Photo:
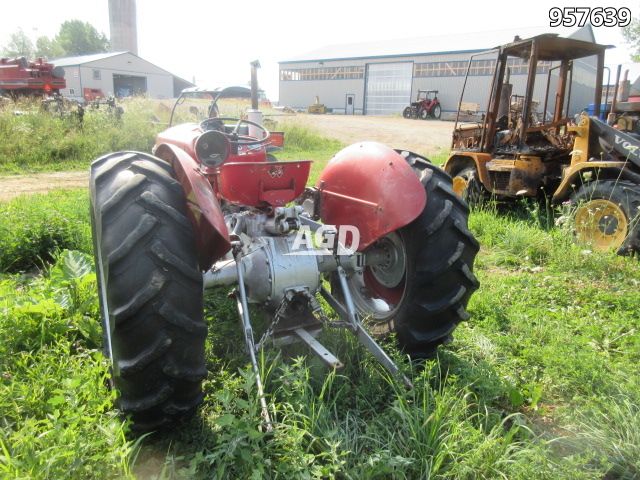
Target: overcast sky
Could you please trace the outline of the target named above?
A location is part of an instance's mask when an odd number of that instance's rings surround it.
[[[169,1],[137,0],[138,44],[140,56],[177,75],[189,80],[195,79],[200,86],[216,86],[232,84],[246,84],[249,78],[249,62],[258,58],[263,67],[259,73],[259,82],[272,100],[278,97],[278,62],[326,45],[447,34],[464,36],[465,32],[473,32],[522,27],[541,27],[549,25],[548,11],[553,6],[577,6],[575,2],[556,0],[504,1],[446,1],[438,2],[398,0],[381,2],[357,0],[269,0],[220,1],[216,0],[189,0]],[[109,36],[108,0],[4,0],[2,4],[3,20],[0,32],[0,46],[6,43],[11,32],[21,28],[34,39],[41,35],[54,36],[63,20],[74,19],[87,21]],[[640,74],[640,65],[630,63],[628,47],[624,43],[618,27],[594,28],[597,42],[617,46],[607,54],[606,64],[614,66],[621,62],[631,69],[632,80]],[[640,2],[627,0],[602,3],[598,1],[582,0],[580,6],[630,7],[633,17],[640,16]],[[486,46],[469,45],[470,49]]]

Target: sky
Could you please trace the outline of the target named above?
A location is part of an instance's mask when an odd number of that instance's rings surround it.
[[[466,33],[510,28],[545,27],[552,34],[548,13],[551,7],[576,6],[575,2],[558,0],[446,2],[396,0],[392,2],[353,0],[270,0],[221,1],[217,0],[137,0],[138,48],[141,57],[187,80],[195,80],[199,86],[214,87],[233,84],[247,84],[250,74],[250,61],[260,60],[259,82],[271,100],[278,100],[278,61],[285,60],[326,45],[419,37],[431,35],[462,35]],[[0,32],[0,45],[6,44],[10,34],[20,28],[34,40],[41,35],[54,36],[64,20],[77,19],[88,22],[109,36],[108,0],[22,0],[16,1],[2,0],[3,23]],[[606,64],[612,67],[613,76],[618,63],[630,69],[630,80],[640,75],[640,64],[631,64],[629,47],[625,44],[619,28],[613,27],[593,28],[597,42],[616,46],[607,52]],[[606,6],[630,8],[633,17],[640,17],[640,1],[609,1]],[[605,6],[600,1],[582,0],[579,5],[588,7]],[[470,45],[469,49],[486,47]]]

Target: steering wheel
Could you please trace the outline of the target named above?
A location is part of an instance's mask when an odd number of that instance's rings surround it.
[[[204,131],[215,130],[221,132],[228,139],[230,143],[237,146],[239,145],[246,146],[267,143],[270,138],[270,133],[266,128],[259,124],[248,120],[229,117],[214,117],[203,120],[200,124],[200,128]],[[246,135],[239,135],[238,132],[240,128],[244,124],[255,127],[261,131],[264,135],[261,139]],[[224,123],[225,121],[230,122],[237,122],[231,132],[228,132]]]

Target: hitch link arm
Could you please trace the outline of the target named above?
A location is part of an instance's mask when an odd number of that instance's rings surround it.
[[[338,266],[337,272],[343,295],[346,310],[340,304],[326,289],[322,288],[321,294],[340,316],[347,319],[351,329],[363,346],[394,376],[400,379],[407,388],[412,389],[413,385],[409,379],[399,371],[398,367],[395,363],[370,335],[363,327],[357,315],[351,294],[348,287],[346,272],[342,266]]]
[[[262,382],[256,357],[256,350],[252,327],[250,320],[246,292],[244,282],[244,274],[242,270],[241,253],[241,248],[234,248],[234,256],[237,270],[238,284],[238,293],[236,296],[237,306],[244,333],[246,345],[250,358],[255,377],[258,394],[261,407],[261,413],[265,426],[266,432],[271,432],[273,428],[272,422],[266,401]]]

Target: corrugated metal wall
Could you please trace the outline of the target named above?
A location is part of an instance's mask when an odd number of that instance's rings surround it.
[[[346,94],[355,94],[356,114],[363,113],[366,78],[365,74],[361,79],[341,80],[283,80],[281,75],[279,103],[296,108],[305,108],[312,103],[316,95],[320,96],[320,101],[337,113],[344,113]],[[280,63],[280,72],[293,69],[362,66],[381,63],[402,62],[427,63],[436,62],[456,62],[469,60],[469,53],[444,54],[413,56],[403,56],[380,59],[360,59],[312,62]],[[415,100],[418,90],[438,90],[443,112],[456,112],[464,80],[464,71],[454,76],[413,77],[411,98]],[[595,78],[594,59],[586,59],[576,63],[571,97],[570,114],[576,114],[593,101],[593,83]],[[480,111],[486,111],[492,79],[492,75],[471,75],[468,79],[463,102],[479,104]],[[534,100],[538,101],[542,111],[548,76],[545,72],[537,75],[534,93]],[[524,95],[526,80],[526,74],[512,74],[513,94]],[[549,104],[554,105],[556,76],[552,74],[549,93]],[[495,58],[495,54],[481,56],[476,59],[488,59]]]

